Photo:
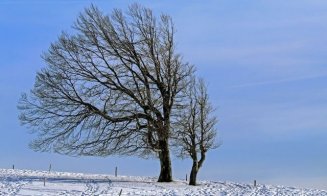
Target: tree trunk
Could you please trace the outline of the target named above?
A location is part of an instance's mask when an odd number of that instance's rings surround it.
[[[160,174],[158,181],[159,182],[171,182],[172,180],[172,175],[171,162],[169,149],[167,140],[161,140],[159,141],[160,149],[159,156],[161,169]]]
[[[198,171],[198,165],[197,161],[194,161],[192,167],[191,173],[190,174],[189,185],[191,185],[195,186],[196,184],[197,175]]]

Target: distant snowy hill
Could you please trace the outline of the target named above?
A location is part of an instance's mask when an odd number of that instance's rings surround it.
[[[30,195],[63,195],[67,196],[76,195],[113,195],[118,196],[121,192],[121,195],[164,195],[169,196],[190,195],[202,195],[200,196],[211,195],[233,196],[240,195],[276,195],[280,196],[301,195],[327,195],[327,191],[306,189],[300,189],[288,187],[277,186],[259,185],[255,187],[251,185],[226,182],[213,182],[201,181],[199,187],[188,186],[186,182],[180,180],[170,183],[157,183],[155,178],[143,177],[120,176],[89,174],[78,173],[58,172],[37,171],[27,170],[22,170],[0,169],[0,195],[19,195],[23,196]]]

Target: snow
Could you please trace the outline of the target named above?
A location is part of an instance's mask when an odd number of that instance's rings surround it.
[[[33,195],[45,195],[49,196],[54,195],[62,195],[69,196],[76,195],[81,196],[92,195],[120,195],[131,195],[135,196],[140,195],[164,195],[168,196],[193,195],[231,196],[238,195],[276,195],[280,196],[285,195],[327,195],[327,191],[308,189],[302,189],[289,187],[265,185],[258,184],[256,188],[252,185],[228,182],[199,181],[199,186],[188,186],[186,181],[178,180],[171,183],[158,183],[154,177],[142,177],[120,176],[116,177],[111,175],[87,174],[79,173],[38,171],[32,170],[22,170],[0,169],[0,195],[18,195],[22,196]]]

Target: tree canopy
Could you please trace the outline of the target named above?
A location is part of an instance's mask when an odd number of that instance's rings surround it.
[[[80,14],[73,26],[73,33],[62,33],[56,42],[52,43],[48,51],[41,55],[47,65],[37,73],[34,88],[27,94],[23,94],[18,106],[21,111],[20,119],[23,124],[29,126],[38,137],[31,143],[31,148],[38,151],[53,151],[59,153],[71,155],[96,156],[106,156],[114,154],[125,155],[137,155],[142,157],[155,156],[159,158],[161,165],[159,180],[168,182],[172,180],[169,142],[179,109],[187,106],[187,97],[183,89],[188,88],[190,76],[194,75],[193,66],[183,61],[181,55],[175,51],[175,30],[171,17],[164,14],[156,17],[151,10],[134,3],[126,12],[116,9],[109,15],[103,14],[96,6],[92,5]]]

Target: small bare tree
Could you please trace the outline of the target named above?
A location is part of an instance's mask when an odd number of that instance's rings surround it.
[[[188,100],[188,104],[185,108],[180,115],[180,119],[177,123],[178,130],[174,132],[176,135],[174,143],[177,148],[177,155],[183,158],[186,157],[190,157],[193,162],[192,168],[190,173],[189,184],[192,185],[196,185],[196,181],[198,172],[202,165],[205,160],[207,151],[219,147],[215,143],[215,138],[217,133],[215,126],[217,122],[217,118],[213,115],[214,109],[209,101],[209,98],[207,93],[207,89],[203,80],[198,80],[192,79],[189,88],[187,88]]]
[[[184,96],[182,91],[188,84],[187,78],[193,74],[193,68],[188,63],[183,63],[180,55],[175,52],[174,36],[175,32],[171,17],[162,14],[158,20],[151,10],[135,4],[130,6],[128,12],[124,13],[116,8],[110,16],[102,14],[94,5],[87,9],[79,17],[73,27],[75,34],[71,36],[64,32],[43,56],[47,66],[37,73],[35,84],[29,95],[23,94],[18,106],[21,111],[20,119],[22,123],[29,126],[39,137],[30,145],[34,150],[45,151],[53,151],[69,155],[106,156],[114,154],[127,155],[137,155],[144,157],[154,155],[159,158],[161,167],[159,182],[172,182],[172,176],[169,143],[171,132],[172,114],[176,112],[177,105],[183,102]]]

